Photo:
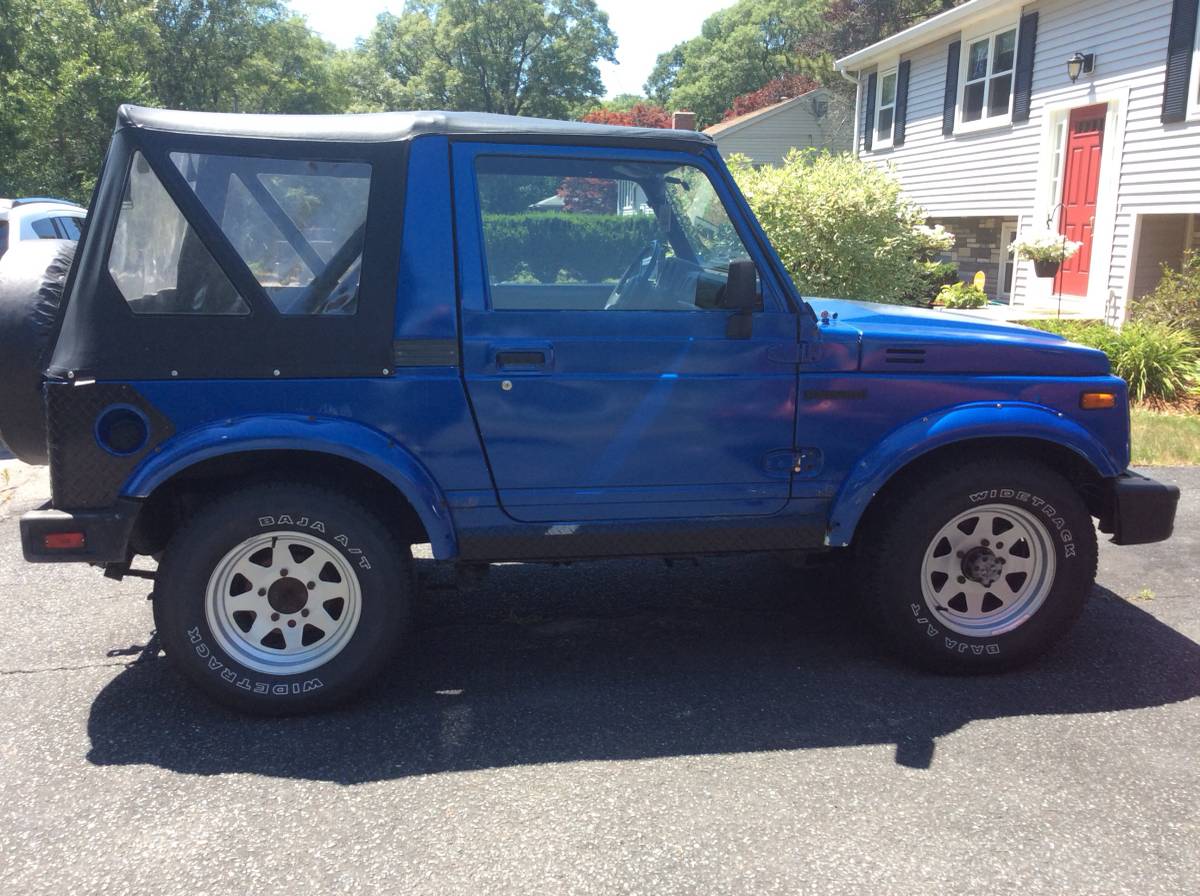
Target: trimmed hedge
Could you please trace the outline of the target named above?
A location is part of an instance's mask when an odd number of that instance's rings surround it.
[[[550,212],[529,212],[516,214],[484,214],[484,228],[489,275],[493,283],[533,278],[542,283],[572,281],[597,283],[618,278],[642,249],[659,235],[657,220],[651,215],[624,216]]]

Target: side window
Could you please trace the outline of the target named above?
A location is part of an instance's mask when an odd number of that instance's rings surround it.
[[[250,309],[187,222],[143,156],[135,152],[131,165],[126,192],[119,214],[108,261],[108,270],[131,309],[138,314],[189,314],[246,315]]]
[[[80,236],[79,219],[66,216],[55,219],[56,226],[62,235],[62,238],[70,240],[78,240]]]
[[[491,307],[496,310],[691,311],[717,309],[728,277],[728,262],[749,257],[714,187],[700,168],[662,164],[484,156],[475,162]]]
[[[279,311],[287,315],[353,315],[357,309],[371,171],[365,163],[255,158],[172,152],[172,160]]]
[[[897,82],[897,69],[880,75],[879,80],[875,129],[875,146],[891,146],[893,139]]]
[[[54,228],[53,219],[47,217],[30,221],[30,226],[35,234],[40,239],[58,239],[59,237]]]

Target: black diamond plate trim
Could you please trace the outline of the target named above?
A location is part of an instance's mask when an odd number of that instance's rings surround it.
[[[48,383],[45,388],[51,487],[53,505],[57,508],[70,510],[108,507],[116,502],[120,489],[139,462],[158,445],[174,433],[174,426],[130,385],[111,383]],[[150,430],[146,445],[139,451],[127,456],[116,456],[101,448],[94,436],[95,424],[102,411],[115,404],[128,405],[141,411],[148,418]]]

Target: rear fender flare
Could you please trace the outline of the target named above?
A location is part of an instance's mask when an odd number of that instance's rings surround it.
[[[858,460],[840,488],[831,508],[826,539],[829,547],[849,546],[857,527],[872,499],[894,476],[914,460],[935,449],[966,440],[1016,438],[1040,440],[1070,449],[1091,465],[1100,477],[1118,476],[1121,470],[1109,451],[1086,429],[1052,408],[1029,403],[991,402],[959,406],[916,418],[894,430]]]
[[[148,455],[129,477],[121,492],[123,497],[147,498],[162,484],[196,463],[229,454],[269,450],[297,450],[334,455],[357,463],[379,474],[393,484],[412,506],[429,536],[435,559],[448,559],[458,555],[457,541],[449,509],[444,496],[427,470],[412,454],[395,441],[377,430],[344,419],[275,414],[229,420],[192,429],[176,436]]]

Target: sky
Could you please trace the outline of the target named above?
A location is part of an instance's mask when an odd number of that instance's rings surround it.
[[[610,26],[618,37],[617,64],[601,63],[600,67],[608,97],[628,92],[639,94],[659,54],[668,50],[674,45],[699,33],[703,20],[716,11],[732,4],[735,0],[599,0],[598,4],[609,16]],[[403,5],[400,0],[291,0],[291,6],[306,17],[312,28],[339,47],[351,47],[357,38],[366,36],[379,13],[386,11],[399,12]]]

